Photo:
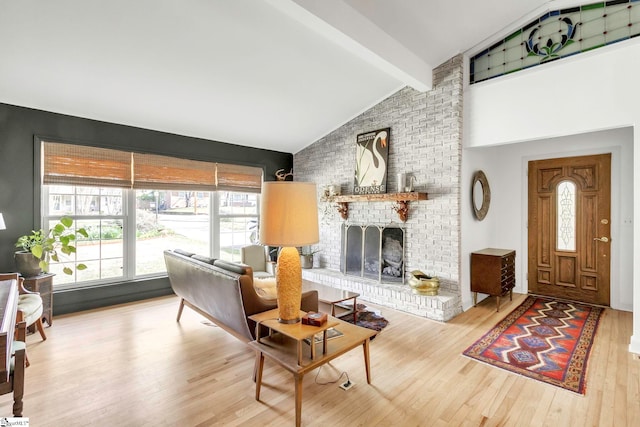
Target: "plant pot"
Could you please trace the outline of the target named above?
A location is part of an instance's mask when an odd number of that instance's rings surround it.
[[[42,271],[39,265],[40,260],[34,256],[31,252],[23,251],[18,251],[14,253],[14,258],[16,266],[17,271],[24,277],[33,277],[39,275]]]
[[[309,269],[313,268],[313,254],[309,254],[311,255],[300,255],[300,258],[301,268],[305,269]]]

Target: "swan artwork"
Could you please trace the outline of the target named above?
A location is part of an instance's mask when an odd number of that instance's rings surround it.
[[[381,130],[375,132],[358,136],[358,140],[356,154],[356,170],[355,174],[356,186],[356,192],[365,193],[380,193],[386,191],[384,187],[386,174],[386,161],[388,149],[387,144],[388,130]],[[368,187],[368,189],[362,188],[363,187]]]

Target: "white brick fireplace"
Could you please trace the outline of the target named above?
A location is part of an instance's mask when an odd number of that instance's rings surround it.
[[[402,89],[331,133],[294,155],[294,176],[296,181],[312,181],[318,185],[320,228],[320,239],[313,269],[303,270],[303,278],[360,293],[363,300],[441,321],[448,321],[462,311],[460,287],[460,191],[463,77],[462,56],[458,56],[434,69],[434,88],[424,94],[409,88]],[[329,185],[339,185],[343,194],[353,194],[356,142],[357,134],[388,127],[390,131],[387,177],[388,193],[397,188],[396,177],[400,172],[415,177],[415,191],[428,193],[428,200],[410,201],[407,221],[403,224],[394,210],[394,202],[386,201],[365,202],[361,201],[349,203],[347,224],[366,224],[399,226],[404,230],[404,252],[403,273],[406,279],[414,269],[440,278],[441,288],[439,295],[432,297],[413,294],[409,284],[395,281],[379,280],[342,274],[341,269],[342,220],[335,203],[323,201],[322,190]]]

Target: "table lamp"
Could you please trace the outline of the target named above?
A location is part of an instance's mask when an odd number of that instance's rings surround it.
[[[319,241],[317,200],[315,183],[288,181],[263,182],[261,197],[260,222],[259,234],[261,244],[281,247],[277,263],[276,277],[279,318],[280,323],[297,323],[300,319],[300,313],[302,286],[302,273],[299,253],[296,247],[314,244]]]

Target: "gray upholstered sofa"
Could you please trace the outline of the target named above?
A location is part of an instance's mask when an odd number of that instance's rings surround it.
[[[164,256],[168,275],[173,291],[181,298],[177,318],[179,322],[184,305],[191,308],[238,338],[246,342],[255,340],[255,323],[249,320],[248,316],[275,308],[277,304],[275,299],[266,299],[259,296],[254,289],[251,266],[205,257],[177,249],[164,251]],[[318,298],[317,291],[311,291],[302,294],[302,311],[318,311]]]

